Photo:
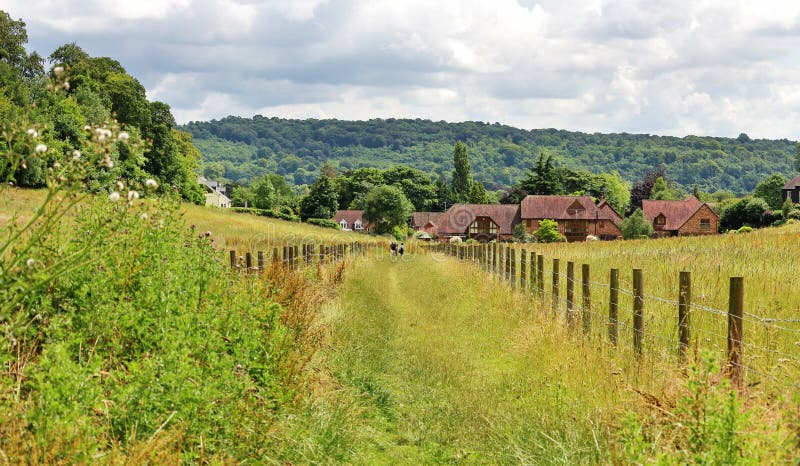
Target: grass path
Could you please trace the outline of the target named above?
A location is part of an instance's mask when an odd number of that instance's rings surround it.
[[[489,282],[477,269],[460,267],[451,262],[419,257],[403,262],[385,260],[363,263],[351,271],[342,288],[339,310],[334,322],[334,347],[332,361],[338,380],[355,393],[360,405],[352,461],[365,464],[498,463],[557,464],[596,463],[607,459],[608,447],[603,440],[612,407],[626,394],[603,368],[609,363],[588,358],[589,351],[558,348],[571,339],[554,328],[544,329],[538,312],[525,299]]]

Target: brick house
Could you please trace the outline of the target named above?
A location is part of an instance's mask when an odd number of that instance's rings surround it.
[[[642,209],[646,219],[652,223],[656,237],[677,236],[690,236],[718,234],[719,217],[710,207],[693,196],[691,196],[685,200],[681,201],[651,200],[642,200]]]
[[[520,223],[520,206],[515,204],[502,205],[498,204],[454,204],[440,217],[435,233],[439,241],[447,241],[452,237],[457,236],[463,239],[474,239],[481,242],[486,242],[494,240],[501,241],[509,241],[513,239],[513,227]]]
[[[441,217],[446,213],[444,212],[414,212],[411,219],[410,226],[415,231],[422,231],[427,233],[430,235],[434,235],[436,231],[437,226],[440,222]]]
[[[788,197],[794,203],[800,203],[800,175],[798,175],[784,185],[782,189],[782,199],[785,201]]]
[[[342,230],[350,230],[360,232],[367,232],[371,231],[371,224],[364,219],[363,218],[363,210],[338,210],[334,215],[333,220],[337,222],[342,228]]]
[[[528,195],[521,201],[521,219],[529,233],[535,232],[539,227],[539,222],[545,219],[557,221],[559,232],[565,236],[568,241],[584,241],[590,235],[603,239],[616,239],[622,235],[619,226],[623,218],[605,200],[596,205],[590,196],[566,196]]]

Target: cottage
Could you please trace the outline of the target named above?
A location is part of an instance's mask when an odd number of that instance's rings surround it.
[[[343,230],[362,232],[362,231],[366,232],[371,231],[371,225],[363,219],[363,210],[338,210],[334,215],[333,220],[339,224]]]
[[[642,200],[642,208],[645,218],[652,223],[656,237],[677,236],[691,236],[716,234],[718,230],[719,217],[710,207],[693,196],[681,201],[649,200]]]
[[[784,201],[787,199],[791,199],[791,202],[796,203],[800,203],[800,175],[798,175],[784,185],[782,189],[782,197]]]
[[[201,176],[197,181],[205,190],[205,205],[208,206],[227,208],[231,208],[231,200],[226,195],[226,189],[220,182],[209,180]]]
[[[494,240],[501,241],[513,240],[513,227],[520,223],[520,205],[460,204],[454,204],[440,217],[435,233],[438,239],[446,241],[453,237],[457,236],[463,239],[474,239],[481,242],[486,242]]]
[[[565,236],[568,241],[584,241],[590,235],[603,239],[615,239],[621,236],[620,224],[622,219],[621,215],[614,210],[605,200],[596,205],[590,196],[566,196],[528,195],[521,201],[521,219],[524,223],[527,231],[533,234],[539,227],[539,222],[545,219],[557,221],[559,232]]]
[[[434,236],[438,224],[441,218],[446,213],[442,212],[414,212],[411,219],[410,226],[415,231],[421,231]]]

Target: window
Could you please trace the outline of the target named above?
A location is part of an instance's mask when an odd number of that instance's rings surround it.
[[[599,220],[599,226],[598,224],[599,229],[603,229],[604,228],[604,224],[605,222],[601,220],[600,222]]]
[[[469,229],[470,236],[480,235],[483,234],[496,235],[497,231],[497,226],[492,220],[487,217],[477,217],[470,226]]]
[[[346,220],[344,219],[343,219],[338,223],[341,225],[342,229],[347,229],[348,224]]]
[[[660,215],[656,217],[655,222],[656,225],[664,225],[666,224],[666,220],[665,216],[661,215]]]
[[[701,219],[700,222],[700,229],[703,230],[710,230],[711,226],[710,223],[710,219],[706,219]]]
[[[363,228],[363,226],[361,220],[356,220],[354,223],[354,229],[357,230],[362,230]]]

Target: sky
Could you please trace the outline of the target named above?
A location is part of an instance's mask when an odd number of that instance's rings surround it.
[[[75,42],[91,55],[114,57],[145,86],[149,99],[169,103],[178,123],[219,119],[229,115],[336,119],[417,118],[436,120],[498,122],[525,129],[552,128],[591,132],[623,132],[683,136],[690,134],[734,137],[743,132],[754,138],[800,139],[800,2],[764,0],[703,0],[693,1],[631,0],[291,0],[141,0],[120,2],[92,0],[2,0],[0,8],[28,25],[28,49],[46,56],[63,43]]]

